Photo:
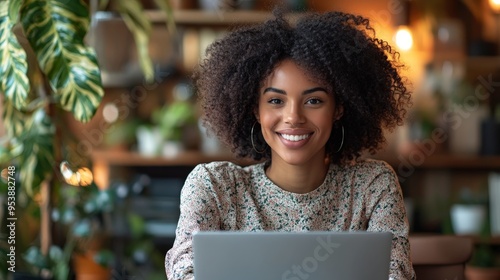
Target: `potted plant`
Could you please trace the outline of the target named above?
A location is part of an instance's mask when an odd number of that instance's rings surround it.
[[[488,219],[481,230],[479,243],[476,247],[474,251],[473,255],[469,263],[466,267],[465,273],[468,280],[493,280],[500,279],[500,258],[497,257],[491,243],[491,231],[489,219]]]
[[[51,216],[54,226],[65,239],[61,242],[52,244],[47,255],[43,255],[38,245],[31,245],[24,254],[25,260],[37,271],[55,279],[67,279],[71,274],[75,274],[78,279],[110,279],[113,254],[105,243],[107,238],[106,217],[114,208],[114,202],[115,198],[114,191],[109,189],[101,190],[93,183],[89,181],[73,185],[69,183],[76,183],[69,178],[68,183],[64,183],[60,187],[58,204],[53,207]],[[82,172],[91,172],[86,169],[80,169],[81,176],[90,176]],[[67,169],[66,173],[75,173]]]
[[[487,220],[487,195],[472,192],[468,187],[463,187],[460,192],[458,201],[451,206],[450,213],[452,226],[454,234],[471,235],[479,235]]]
[[[475,250],[471,261],[466,267],[466,276],[468,280],[495,280],[500,279],[500,262],[495,258],[495,254],[493,250],[490,245],[486,244],[480,244]]]
[[[69,112],[77,121],[85,123],[91,120],[99,106],[104,93],[99,65],[93,49],[86,44],[85,37],[90,24],[90,8],[84,0],[14,0],[0,2],[0,91],[2,99],[3,123],[7,134],[1,142],[0,157],[0,169],[11,168],[18,174],[16,197],[22,192],[32,199],[40,196],[40,254],[46,258],[58,254],[52,249],[52,203],[58,202],[64,176],[59,171],[59,165],[66,159],[71,159],[71,164],[80,167],[88,164],[88,159],[82,157],[75,152],[75,143],[64,131],[62,114]],[[142,11],[140,0],[114,0],[105,2],[113,3],[134,35],[142,67],[146,80],[152,80],[154,72],[147,50],[150,24]],[[158,5],[170,15],[169,0],[157,0]]]
[[[196,111],[194,105],[189,101],[193,94],[190,84],[180,83],[173,90],[174,100],[170,104],[166,104],[153,112],[152,115],[152,119],[153,127],[156,128],[158,133],[161,138],[162,151],[161,152],[163,156],[170,157],[176,156],[181,151],[186,148],[191,148],[197,146],[198,135],[195,133],[198,132]]]
[[[196,117],[193,111],[193,106],[187,102],[183,101],[177,101],[165,106],[152,113],[154,121],[157,125],[159,134],[162,140],[162,155],[168,157],[173,157],[183,150],[189,145],[185,136],[185,134],[189,128],[195,127],[196,123]]]

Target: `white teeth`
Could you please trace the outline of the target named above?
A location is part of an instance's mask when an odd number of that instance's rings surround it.
[[[281,136],[285,139],[289,141],[300,141],[308,138],[309,136],[309,134],[301,135],[295,135],[281,134]]]

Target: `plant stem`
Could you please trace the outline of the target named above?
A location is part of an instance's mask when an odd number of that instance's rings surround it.
[[[41,206],[40,204],[41,212],[41,252],[44,256],[48,255],[52,240],[51,239],[51,232],[50,209],[50,202],[51,198],[50,187],[50,179],[47,179],[42,182],[40,191],[41,193]]]

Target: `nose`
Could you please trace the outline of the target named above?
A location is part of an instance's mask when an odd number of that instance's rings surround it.
[[[301,102],[289,102],[286,107],[285,110],[284,115],[284,119],[285,123],[295,126],[298,124],[301,124],[305,122],[305,119],[303,109],[300,103]]]

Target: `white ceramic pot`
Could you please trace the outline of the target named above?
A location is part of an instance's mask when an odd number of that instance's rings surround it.
[[[163,142],[162,151],[162,156],[166,157],[167,158],[174,158],[180,154],[184,149],[182,143],[178,141],[165,141]]]
[[[484,224],[486,218],[486,214],[487,208],[483,205],[473,205],[457,204],[452,206],[451,211],[451,219],[454,232],[457,234],[467,235],[468,234],[479,234]]]
[[[136,129],[136,134],[138,146],[138,151],[141,155],[150,157],[151,156],[158,156],[162,147],[162,137],[158,129],[150,127],[145,126],[141,126]]]

